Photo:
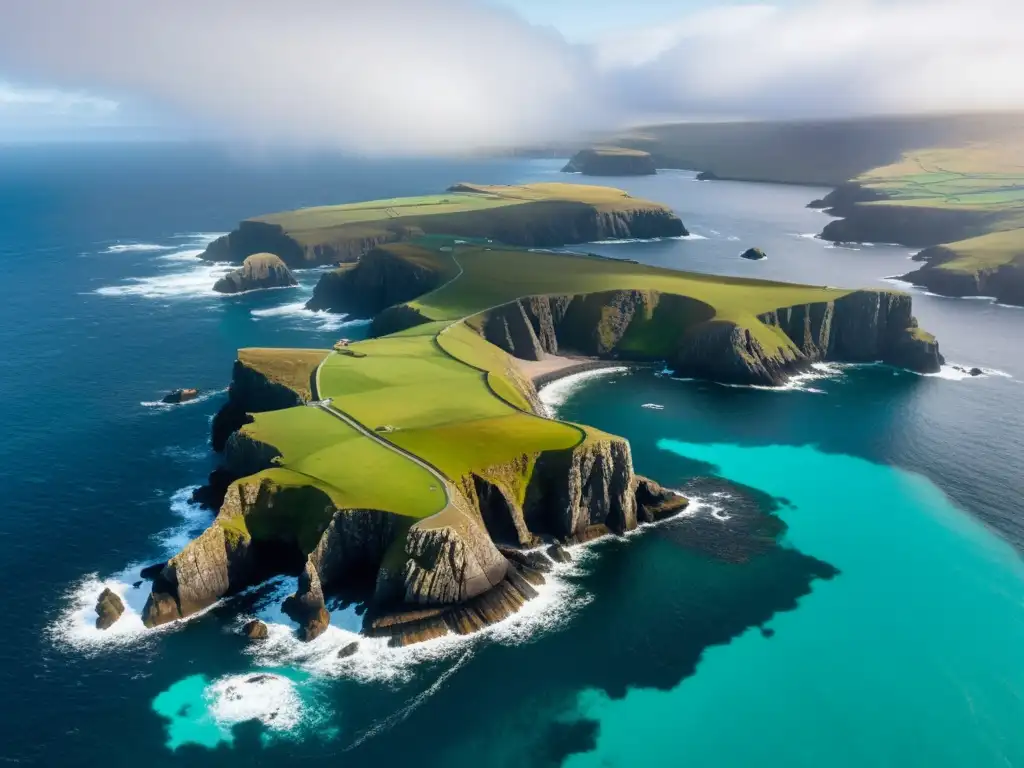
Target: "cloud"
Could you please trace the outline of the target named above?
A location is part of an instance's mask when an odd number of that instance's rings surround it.
[[[135,0],[0,0],[4,22],[0,29],[0,72],[24,73],[34,79],[128,95],[138,94],[172,107],[229,136],[265,142],[287,142],[339,146],[358,151],[457,152],[483,144],[496,145],[552,138],[585,124],[604,122],[599,90],[585,52],[566,43],[556,32],[527,24],[510,12],[463,0],[290,0],[176,0],[164,3]]]
[[[1024,3],[1015,0],[833,0],[713,7],[651,29],[624,30],[592,45],[572,45],[553,29],[530,25],[511,11],[471,0],[179,0],[170,3],[133,0],[0,0],[0,71],[10,78],[50,84],[62,91],[20,92],[74,98],[151,104],[187,118],[192,129],[238,141],[336,147],[358,152],[443,153],[572,137],[586,130],[611,130],[653,115],[683,119],[704,116],[769,118],[854,115],[869,113],[1024,107],[1024,48],[1017,39],[1024,26]]]
[[[676,24],[622,35],[597,46],[597,63],[619,94],[621,110],[683,115],[715,114],[733,117],[775,118],[844,116],[881,113],[1024,108],[1024,47],[1020,43],[1020,30],[1024,28],[1024,3],[1015,0],[824,0],[782,6],[754,5],[712,9],[692,15]]]

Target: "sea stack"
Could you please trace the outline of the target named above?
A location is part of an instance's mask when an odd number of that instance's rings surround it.
[[[657,173],[653,157],[645,151],[616,147],[604,147],[580,150],[561,171],[569,173],[576,172],[586,175],[610,176],[652,175]]]
[[[231,294],[261,289],[296,286],[297,281],[282,259],[271,253],[256,253],[245,258],[242,267],[227,274],[216,282],[212,289],[220,293]]]

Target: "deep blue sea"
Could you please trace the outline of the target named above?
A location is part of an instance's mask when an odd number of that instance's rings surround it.
[[[879,366],[824,366],[781,391],[676,380],[669,371],[618,371],[563,380],[542,393],[559,414],[630,438],[637,469],[696,499],[685,517],[579,549],[520,615],[478,636],[392,650],[365,641],[349,660],[336,657],[360,622],[358,606],[334,605],[332,629],[311,645],[298,644],[277,605],[295,583],[284,577],[217,606],[181,626],[147,633],[138,618],[147,587],[134,588],[139,567],[172,554],[211,519],[186,499],[215,464],[207,445],[209,421],[222,402],[237,347],[320,346],[365,330],[343,316],[303,310],[319,272],[304,271],[296,288],[221,298],[209,290],[223,267],[197,262],[203,245],[247,216],[299,206],[432,192],[464,179],[495,184],[560,178],[558,160],[386,161],[321,156],[232,154],[209,146],[0,147],[0,350],[2,642],[0,646],[0,763],[36,766],[309,765],[524,766],[885,766],[943,768],[1024,766],[1024,409],[1024,309],[913,293],[917,316],[937,336],[950,363],[985,368],[986,376],[967,379],[951,368],[927,378]],[[876,286],[912,268],[909,249],[882,245],[838,249],[813,238],[828,218],[803,206],[825,189],[694,180],[691,173],[670,170],[654,177],[606,181],[673,206],[695,236],[684,240],[594,244],[589,250],[675,268],[845,286]],[[131,610],[106,634],[92,628],[92,607],[104,583],[123,593]],[[272,621],[270,641],[249,647],[236,632],[244,616]],[[155,403],[165,391],[186,385],[208,393],[196,402],[172,408]],[[750,245],[769,253],[764,263],[737,258]]]

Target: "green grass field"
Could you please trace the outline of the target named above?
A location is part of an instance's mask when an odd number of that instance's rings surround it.
[[[886,194],[890,199],[871,205],[898,205],[1019,215],[1024,219],[1024,146],[1008,143],[995,144],[978,144],[953,148],[935,148],[909,152],[898,162],[869,171],[854,179],[857,183]]]

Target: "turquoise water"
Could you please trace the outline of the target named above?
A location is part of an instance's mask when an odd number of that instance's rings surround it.
[[[953,505],[935,485],[922,476],[852,456],[825,453],[812,446],[699,444],[665,438],[656,442],[660,450],[713,465],[721,476],[791,501],[780,513],[789,526],[783,543],[826,560],[841,571],[835,579],[817,582],[795,611],[779,614],[770,623],[770,638],[753,628],[730,644],[707,650],[696,675],[669,691],[633,690],[617,702],[594,690],[582,693],[579,702],[581,714],[601,722],[596,750],[568,759],[568,767],[620,765],[810,766],[987,766],[1024,764],[1024,563],[1010,546]]]

